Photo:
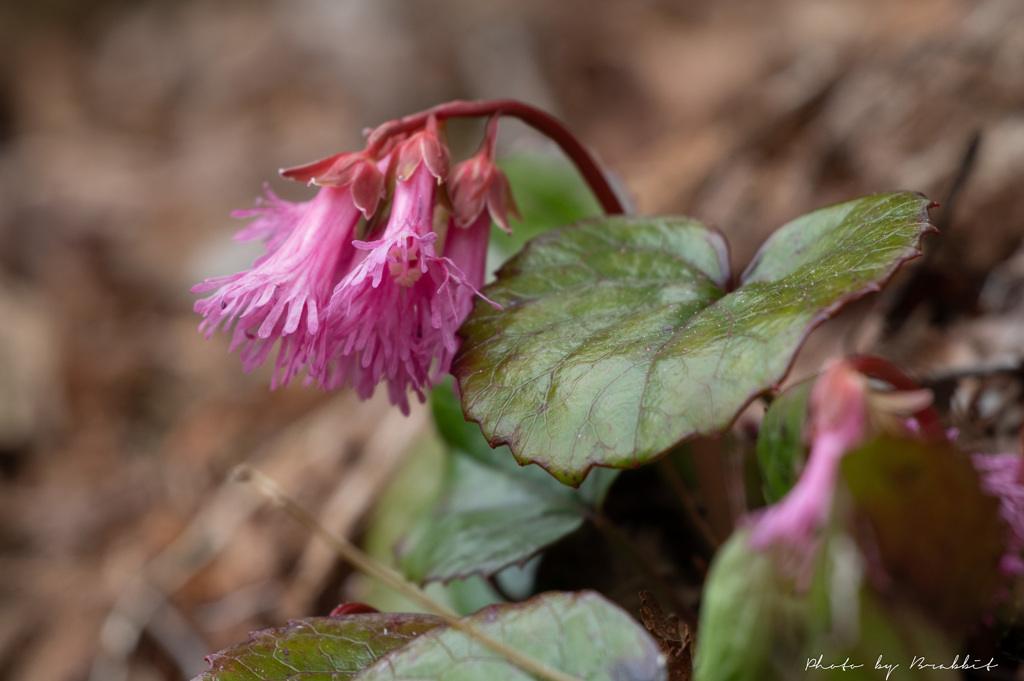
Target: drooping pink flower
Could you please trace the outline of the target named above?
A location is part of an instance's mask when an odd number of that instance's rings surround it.
[[[264,363],[275,346],[279,346],[271,387],[286,383],[308,366],[316,335],[321,329],[322,317],[334,285],[351,266],[356,254],[351,245],[353,231],[362,211],[354,204],[351,188],[322,187],[312,200],[299,203],[283,201],[270,192],[264,205],[234,215],[257,218],[236,236],[244,240],[262,238],[266,240],[268,251],[256,261],[251,269],[233,275],[209,279],[193,288],[193,292],[217,291],[209,297],[196,302],[194,309],[204,317],[199,329],[209,338],[222,323],[226,329],[234,326],[229,352],[240,346],[243,368],[248,371]]]
[[[925,438],[916,416],[930,405],[932,398],[930,391],[919,389],[881,391],[873,390],[867,377],[846,360],[837,360],[827,365],[813,384],[810,399],[810,417],[805,435],[811,444],[808,458],[799,479],[785,496],[775,504],[751,516],[749,540],[753,548],[775,552],[784,572],[795,578],[800,589],[807,583],[821,533],[830,515],[842,458],[872,438],[883,433]]]
[[[1000,505],[1000,514],[1008,526],[1006,545],[1006,549],[1000,561],[1000,568],[1006,576],[1016,576],[1024,573],[1024,485],[1021,480],[1021,470],[1022,456],[1017,454],[975,454],[970,458],[980,477],[983,491],[999,499]]]
[[[316,371],[324,388],[353,387],[361,397],[368,397],[379,382],[386,379],[391,401],[409,413],[407,393],[411,390],[424,400],[423,392],[448,371],[458,343],[455,333],[468,311],[460,302],[460,291],[469,296],[480,294],[477,288],[451,259],[439,256],[436,246],[439,236],[434,224],[438,185],[447,177],[448,165],[447,149],[439,142],[434,131],[428,128],[410,137],[396,149],[396,187],[389,220],[379,240],[352,243],[367,254],[334,288],[323,333]]]
[[[755,520],[750,535],[752,545],[760,549],[776,543],[780,543],[808,550],[814,542],[817,530],[823,526],[829,514],[840,462],[843,456],[861,443],[868,430],[868,379],[842,360],[827,366],[812,387],[811,397],[810,450],[805,468],[792,489],[777,503],[763,511]]]
[[[233,214],[254,220],[235,237],[240,240],[264,240],[267,250],[248,271],[205,281],[192,291],[217,291],[195,307],[205,317],[200,327],[209,336],[222,324],[233,329],[232,350],[239,346],[246,371],[264,363],[275,346],[279,348],[272,386],[286,382],[304,370],[326,390],[352,386],[363,399],[370,396],[379,382],[387,381],[390,400],[409,413],[408,392],[422,394],[448,372],[459,343],[456,333],[484,282],[487,245],[491,218],[507,229],[506,212],[515,210],[506,179],[493,163],[496,120],[491,123],[480,154],[457,167],[445,189],[452,198],[450,212],[438,200],[439,189],[449,178],[449,151],[439,137],[437,123],[431,118],[422,129],[395,134],[382,144],[370,144],[364,152],[340,154],[280,172],[284,177],[321,186],[314,200],[298,204],[282,200],[270,191],[258,207]],[[371,219],[385,193],[385,174],[392,174],[394,190],[383,231]],[[368,218],[369,240],[355,239],[360,215]]]

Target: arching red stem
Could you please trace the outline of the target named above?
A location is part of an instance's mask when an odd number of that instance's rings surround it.
[[[502,99],[478,101],[454,101],[434,107],[425,111],[383,124],[370,132],[367,149],[375,152],[392,136],[408,132],[423,126],[431,115],[438,120],[486,116],[510,116],[517,118],[553,140],[573,163],[595,195],[606,214],[624,214],[626,211],[608,180],[592,155],[568,130],[559,120],[539,109],[515,100]]]

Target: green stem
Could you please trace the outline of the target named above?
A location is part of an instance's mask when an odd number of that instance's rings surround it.
[[[672,603],[677,613],[692,630],[696,630],[698,620],[696,613],[665,580],[646,556],[633,541],[601,512],[594,510],[589,513],[587,517],[609,541],[614,546],[622,551],[648,579],[654,590],[658,591],[660,596]]]
[[[721,445],[721,439],[697,438],[691,444],[698,481],[707,509],[710,528],[715,537],[727,537],[731,534],[736,518],[730,498],[730,492],[726,464],[726,453]]]
[[[705,552],[709,555],[713,554],[720,545],[720,541],[700,512],[692,495],[671,460],[667,457],[663,457],[657,464],[664,480],[668,483],[675,493],[683,508],[686,521],[696,530],[704,544]]]
[[[570,675],[490,637],[462,619],[453,611],[430,597],[425,592],[342,537],[332,534],[314,517],[281,489],[272,479],[245,465],[236,468],[233,477],[239,481],[249,482],[311,532],[321,537],[339,556],[365,575],[378,580],[445,621],[447,625],[467,635],[524,670],[548,681],[583,681],[577,677]]]
[[[421,128],[431,116],[439,121],[446,119],[488,116],[510,116],[517,118],[553,140],[574,164],[595,195],[606,214],[622,214],[626,212],[616,193],[594,157],[569,131],[559,120],[543,111],[519,101],[508,99],[477,101],[454,101],[393,121],[382,124],[370,132],[367,149],[373,151],[378,150],[388,138]]]

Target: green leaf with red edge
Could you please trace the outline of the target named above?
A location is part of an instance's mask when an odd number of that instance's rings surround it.
[[[968,628],[989,605],[999,580],[998,563],[1004,549],[1005,529],[999,515],[998,500],[983,493],[978,476],[970,460],[948,444],[882,437],[843,458],[841,471],[858,509],[870,523],[873,546],[867,555],[877,555],[883,570],[894,582],[894,592],[911,597],[937,620],[953,630]]]
[[[665,681],[665,669],[657,645],[645,630],[627,613],[595,592],[584,591],[573,593],[554,592],[540,595],[522,603],[491,606],[461,620],[483,634],[556,669],[588,681]],[[381,659],[356,677],[360,681],[391,681],[415,679],[421,681],[530,681],[537,678],[461,631],[446,627],[430,631]]]
[[[372,613],[335,617],[319,617],[290,621],[286,627],[251,632],[249,640],[208,656],[210,670],[199,675],[194,681],[346,681],[382,656],[441,624],[442,620],[434,616],[418,614]]]
[[[732,291],[726,244],[721,234],[692,219],[667,217],[608,217],[583,221],[540,236],[499,271],[498,280],[485,291],[503,310],[479,302],[460,332],[464,340],[453,367],[467,417],[479,423],[492,446],[508,444],[520,463],[538,463],[562,482],[578,486],[593,466],[628,468],[650,463],[680,441],[725,430],[746,404],[782,381],[807,334],[849,301],[880,288],[902,263],[919,255],[922,235],[930,231],[925,198],[911,192],[870,196],[817,211],[785,225],[766,242],[736,289]]]

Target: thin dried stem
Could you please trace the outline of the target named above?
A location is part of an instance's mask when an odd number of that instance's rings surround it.
[[[701,513],[693,497],[672,461],[668,457],[664,457],[658,461],[658,468],[663,478],[671,487],[684,510],[686,519],[695,529],[704,543],[708,554],[714,553],[720,545],[720,541],[713,531],[708,523]]]
[[[731,472],[727,463],[727,454],[721,439],[697,438],[690,445],[700,488],[707,509],[709,525],[713,535],[720,540],[731,535],[736,520],[742,512],[733,502]]]
[[[346,539],[332,534],[311,514],[283,491],[273,480],[248,466],[239,466],[232,475],[236,480],[250,483],[270,500],[282,508],[309,531],[321,537],[339,556],[365,575],[380,581],[412,601],[441,618],[449,626],[469,636],[522,669],[548,681],[583,681],[578,678],[554,668],[485,634],[463,620],[453,611],[429,596],[418,587],[404,579],[400,574],[371,557]]]

